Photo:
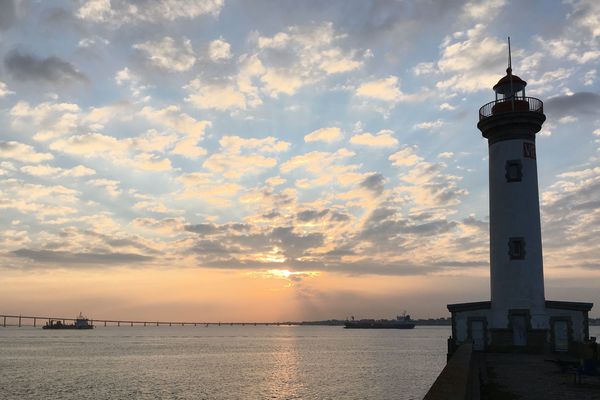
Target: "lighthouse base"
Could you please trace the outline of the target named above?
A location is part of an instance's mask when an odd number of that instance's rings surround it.
[[[474,351],[499,352],[524,352],[528,353],[571,352],[576,348],[578,343],[585,343],[589,341],[589,325],[588,314],[592,307],[592,303],[556,301],[545,301],[545,314],[536,316],[536,323],[532,325],[532,317],[528,309],[516,309],[508,310],[505,324],[501,326],[494,326],[492,319],[493,302],[487,301],[469,303],[451,304],[447,306],[452,315],[452,337],[449,342],[449,354],[457,346],[464,343],[472,343]]]

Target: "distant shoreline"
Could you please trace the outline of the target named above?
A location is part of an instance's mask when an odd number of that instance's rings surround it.
[[[451,326],[451,318],[439,318],[437,319],[421,319],[411,320],[415,325],[424,326]],[[308,321],[303,321],[297,324],[300,325],[315,326],[343,326],[347,320],[330,319],[332,320]]]
[[[436,319],[419,319],[411,320],[415,325],[422,326],[451,326],[451,318],[438,318]],[[293,323],[291,324],[314,326],[341,326],[345,324],[345,320],[331,319],[333,320],[309,321],[304,321],[297,323]],[[600,318],[589,318],[589,326],[600,326]]]

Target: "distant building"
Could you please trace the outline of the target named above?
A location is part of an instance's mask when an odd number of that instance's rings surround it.
[[[474,349],[482,351],[520,348],[525,351],[568,351],[574,342],[582,342],[589,339],[589,326],[588,313],[594,304],[588,303],[546,300],[544,293],[543,262],[536,158],[535,134],[540,131],[545,118],[542,100],[525,96],[526,82],[513,74],[509,63],[507,74],[493,88],[497,99],[481,107],[477,126],[488,141],[489,153],[490,251],[491,301],[456,304],[451,304],[447,306],[452,315],[452,345],[473,341]]]

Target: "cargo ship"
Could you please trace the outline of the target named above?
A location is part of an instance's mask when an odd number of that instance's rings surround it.
[[[355,320],[353,316],[350,320],[346,320],[344,326],[347,329],[413,329],[415,326],[415,324],[411,322],[410,315],[403,314],[402,316],[398,316],[395,320],[380,319],[382,320],[367,319]]]
[[[41,328],[46,329],[94,329],[94,324],[90,323],[89,319],[85,317],[80,313],[78,317],[75,319],[73,324],[66,324],[59,320],[50,320]]]

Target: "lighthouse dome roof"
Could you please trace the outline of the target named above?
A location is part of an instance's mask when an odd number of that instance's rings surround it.
[[[516,75],[512,75],[511,71],[507,69],[507,74],[502,78],[493,86],[493,90],[499,93],[505,94],[509,94],[511,90],[511,85],[512,87],[512,91],[515,92],[522,90],[527,84],[526,82]],[[512,80],[512,86],[511,84]]]

